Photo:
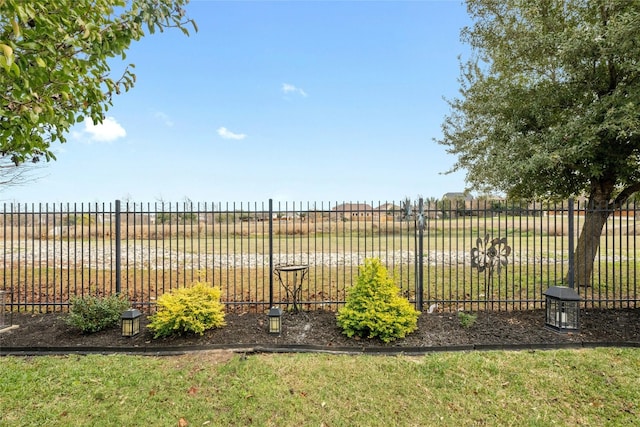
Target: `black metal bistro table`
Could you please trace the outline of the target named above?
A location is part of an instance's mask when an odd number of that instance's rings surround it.
[[[301,295],[303,281],[307,275],[309,266],[307,265],[277,265],[274,269],[275,274],[282,286],[285,288],[287,301],[287,308],[289,303],[289,299],[290,295],[293,306],[293,311],[297,313],[299,310],[299,302]]]

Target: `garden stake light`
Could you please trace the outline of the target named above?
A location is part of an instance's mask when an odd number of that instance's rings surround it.
[[[579,304],[581,299],[579,295],[570,287],[558,286],[551,286],[544,292],[546,309],[545,327],[561,333],[575,332],[579,331],[579,314],[580,308]]]
[[[282,310],[278,307],[272,307],[268,313],[268,332],[271,334],[281,334],[281,327],[282,323],[281,322]]]
[[[128,309],[122,313],[121,318],[122,337],[132,337],[136,335],[140,332],[140,326],[141,312],[136,309]]]

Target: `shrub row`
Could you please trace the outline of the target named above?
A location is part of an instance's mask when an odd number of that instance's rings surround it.
[[[406,298],[402,297],[387,270],[378,258],[369,258],[360,266],[357,281],[347,294],[346,303],[338,312],[336,316],[337,323],[347,337],[377,338],[386,343],[404,337],[416,330],[419,313]],[[220,289],[209,285],[200,278],[189,287],[176,289],[159,297],[157,303],[157,312],[150,316],[149,329],[154,332],[154,338],[158,338],[189,333],[202,334],[207,330],[226,326],[224,306],[220,301]],[[129,307],[129,303],[125,298],[112,296],[102,298],[96,297],[72,298],[70,311],[67,322],[85,333],[92,333],[117,325],[122,312]],[[475,322],[475,316],[460,312],[459,319],[462,326],[469,327]]]

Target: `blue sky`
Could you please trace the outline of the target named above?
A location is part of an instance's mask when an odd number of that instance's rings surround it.
[[[124,62],[113,60],[113,73],[120,74],[124,63],[136,63],[137,85],[129,92],[116,97],[103,125],[79,124],[72,131],[66,144],[54,146],[58,160],[44,165],[35,173],[40,179],[0,191],[0,200],[23,202],[108,202],[118,199],[139,202],[181,202],[187,198],[195,202],[261,202],[270,199],[295,202],[398,201],[406,197],[441,197],[444,193],[464,190],[464,174],[443,175],[456,160],[433,140],[441,135],[441,124],[449,109],[444,99],[458,95],[459,55],[468,56],[468,48],[460,43],[460,28],[470,23],[462,1],[233,1],[191,0],[186,12],[198,23],[199,31],[186,38],[178,30],[155,34],[133,44]]]

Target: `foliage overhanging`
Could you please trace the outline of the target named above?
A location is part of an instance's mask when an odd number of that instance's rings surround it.
[[[189,0],[43,0],[35,1],[13,0],[0,0],[0,146],[0,156],[18,165],[28,161],[33,162],[55,159],[50,143],[66,141],[66,134],[73,125],[86,119],[101,123],[114,95],[130,89],[135,85],[135,76],[132,72],[133,64],[129,64],[121,76],[111,77],[110,61],[118,56],[124,59],[131,42],[141,39],[146,32],[150,34],[175,26],[188,35],[187,25],[191,24],[197,32],[195,22],[185,17],[184,7]]]
[[[462,31],[463,40],[473,48],[474,56],[462,64],[460,97],[450,101],[452,111],[443,124],[443,136],[440,140],[457,159],[454,170],[467,170],[467,181],[472,188],[484,191],[496,189],[515,197],[528,198],[562,198],[577,195],[590,195],[595,202],[602,202],[621,194],[620,203],[640,187],[640,16],[640,2],[624,0],[569,1],[468,0],[468,10],[475,23]]]

